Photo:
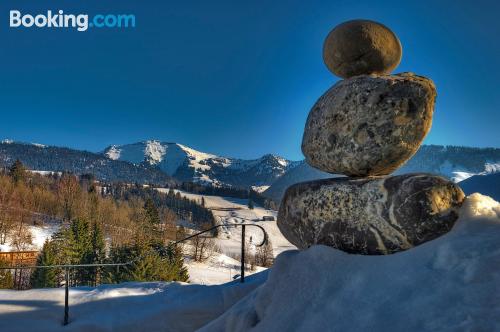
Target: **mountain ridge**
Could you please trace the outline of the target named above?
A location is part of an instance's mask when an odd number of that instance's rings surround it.
[[[258,187],[271,185],[274,181],[290,169],[296,166],[298,162],[291,161],[274,154],[266,154],[259,158],[249,160],[237,158],[224,157],[209,153],[199,151],[179,143],[163,142],[156,140],[148,140],[140,142],[122,145],[110,145],[101,153],[112,160],[124,160],[137,164],[147,164],[156,166],[167,174],[182,181],[191,181],[199,183],[219,186],[226,185],[240,187],[249,187],[254,186]]]
[[[150,184],[161,186],[186,181],[208,185],[253,188],[269,198],[279,201],[287,187],[295,183],[323,178],[338,176],[320,171],[311,167],[304,161],[291,161],[274,154],[266,154],[259,158],[250,160],[220,156],[200,151],[179,143],[150,140],[122,145],[111,145],[98,153],[64,147],[48,146],[37,143],[16,142],[11,140],[2,140],[0,144],[0,167],[8,167],[18,158],[30,169],[44,171],[69,171],[77,174],[92,173],[98,180]],[[420,172],[428,172],[442,175],[459,182],[471,177],[500,173],[500,148],[480,148],[457,146],[423,145],[411,159],[393,174]]]
[[[500,172],[500,148],[481,148],[457,146],[427,145],[423,145],[412,158],[409,159],[403,166],[393,173],[394,175],[407,173],[424,172],[438,174],[449,178],[455,182],[460,182],[473,176],[478,175],[486,175]],[[304,161],[302,163],[279,178],[276,182],[263,192],[263,195],[276,201],[280,201],[286,189],[295,183],[338,176],[334,174],[330,174],[313,168]]]
[[[135,165],[128,162],[112,160],[96,153],[64,147],[51,146],[35,143],[15,142],[11,140],[4,140],[0,142],[0,167],[6,168],[13,164],[16,160],[20,160],[28,169],[36,171],[63,172],[70,172],[78,175],[87,174],[92,174],[99,180],[103,181],[137,183],[144,184],[155,183],[159,185],[167,185],[176,183],[177,181],[154,167],[149,167],[146,165]]]

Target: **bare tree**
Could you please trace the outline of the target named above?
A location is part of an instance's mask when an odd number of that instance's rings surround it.
[[[214,238],[207,233],[193,237],[190,241],[191,247],[192,245],[191,252],[191,256],[194,260],[199,262],[204,261],[213,256],[216,247]],[[204,230],[209,228],[211,225],[204,225],[202,229]]]
[[[268,238],[266,242],[263,246],[259,247],[256,248],[255,257],[255,264],[262,267],[269,267],[273,265],[274,259],[272,244],[269,238]]]
[[[17,251],[22,251],[27,250],[32,243],[32,236],[31,232],[28,228],[23,222],[16,227],[15,228],[11,235],[11,244],[15,247]]]

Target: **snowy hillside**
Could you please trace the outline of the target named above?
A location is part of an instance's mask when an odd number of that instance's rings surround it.
[[[349,254],[324,246],[314,246],[304,251],[287,251],[279,256],[272,269],[250,276],[245,284],[234,282],[216,286],[191,285],[176,283],[127,283],[116,285],[104,285],[97,288],[82,287],[70,290],[70,324],[64,328],[61,324],[64,298],[62,289],[47,289],[24,291],[0,290],[0,331],[43,331],[194,331],[201,327],[201,331],[431,331],[496,331],[500,325],[500,300],[500,272],[498,265],[500,258],[500,203],[476,193],[467,198],[460,212],[460,218],[448,234],[404,252],[385,256],[366,256]]]
[[[249,209],[247,205],[247,200],[227,197],[211,196],[206,196],[188,193],[182,191],[176,190],[176,192],[180,192],[182,196],[201,202],[202,198],[205,200],[205,207],[209,208],[217,219],[217,222],[224,225],[233,224],[247,223],[259,225],[265,229],[272,244],[273,252],[275,256],[284,251],[297,248],[286,240],[278,229],[276,221],[277,212],[257,206],[253,209]],[[241,232],[241,227],[227,227],[220,230],[216,243],[224,254],[240,254]],[[254,244],[262,242],[262,233],[257,227],[247,227],[246,232],[247,238],[251,237]],[[273,216],[275,220],[262,220],[264,216]],[[158,188],[158,190],[165,193],[168,189]]]
[[[230,185],[243,187],[256,186],[268,186],[287,171],[295,166],[296,164],[278,156],[272,155],[266,155],[256,160],[246,160],[222,157],[198,151],[177,143],[168,143],[152,140],[119,146],[115,145],[105,148],[104,155],[113,160],[122,160],[138,164],[144,163],[157,166],[166,173],[182,181],[189,181],[217,185]]]
[[[399,174],[421,172],[439,174],[449,178],[455,182],[459,182],[475,175],[484,175],[500,172],[500,149],[496,148],[475,148],[451,146],[423,145],[410,160],[393,174]],[[313,168],[303,161],[298,166],[288,171],[268,188],[263,195],[272,199],[279,201],[288,187],[296,183],[331,177],[336,176]]]
[[[500,173],[492,173],[494,174],[480,175],[475,175],[459,183],[465,194],[469,194],[477,192],[491,197],[500,202]]]
[[[440,174],[450,178],[455,182],[460,182],[472,176],[480,174],[480,175],[489,174],[500,172],[500,149],[496,148],[477,148],[453,146],[423,145],[418,151],[401,169],[396,172],[397,174],[419,172],[427,172]]]

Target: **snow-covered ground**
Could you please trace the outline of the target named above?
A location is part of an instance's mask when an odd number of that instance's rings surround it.
[[[40,226],[35,226],[31,225],[27,227],[30,230],[32,238],[32,244],[28,244],[23,248],[19,248],[22,250],[40,250],[43,246],[45,240],[51,237],[61,226],[60,222],[55,221],[53,222],[47,222]],[[10,238],[8,236],[6,243],[0,246],[0,252],[17,251],[18,249],[12,243]]]
[[[189,272],[189,282],[194,284],[209,285],[223,284],[234,280],[239,277],[241,269],[241,265],[240,261],[219,253],[216,253],[207,260],[202,262],[196,262],[186,257],[185,262]],[[256,266],[254,271],[248,270],[245,271],[245,277],[267,269]]]
[[[273,246],[273,252],[275,256],[284,251],[297,248],[285,239],[279,230],[276,222],[277,212],[257,206],[252,209],[248,209],[248,200],[227,197],[198,195],[177,190],[174,190],[183,196],[196,201],[201,202],[203,196],[206,208],[211,209],[217,220],[221,224],[226,225],[246,223],[259,225],[265,229]],[[221,227],[219,237],[216,242],[224,254],[239,254],[241,249],[241,227]],[[246,231],[247,241],[251,236],[253,245],[261,242],[263,238],[262,231],[256,227],[246,227]],[[264,216],[272,216],[276,220],[262,220]],[[168,192],[168,189],[158,188],[159,192]]]
[[[72,288],[69,293],[70,309],[69,313],[70,323],[66,326],[62,326],[64,310],[64,289],[43,289],[23,291],[0,291],[0,331],[16,332],[91,331],[116,331],[125,332],[150,331],[170,331],[174,332],[193,331],[219,316],[236,302],[261,284],[266,277],[266,272],[253,277],[249,277],[244,284],[234,282],[216,286],[193,285],[182,283],[125,283],[117,285],[103,285],[96,288],[82,287]]]
[[[467,198],[460,212],[460,218],[448,234],[404,252],[385,256],[366,256],[349,254],[324,246],[314,246],[304,251],[290,251],[280,254],[272,269],[258,273],[248,278],[248,283],[242,285],[235,282],[214,286],[190,285],[175,283],[129,283],[71,290],[70,324],[63,328],[61,324],[63,311],[63,292],[60,288],[24,291],[0,291],[0,331],[181,331],[193,331],[201,327],[201,331],[469,331],[497,331],[500,323],[500,204],[485,196],[474,194]]]

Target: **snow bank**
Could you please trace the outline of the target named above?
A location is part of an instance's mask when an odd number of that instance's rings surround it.
[[[387,256],[365,256],[348,254],[325,246],[316,246],[304,251],[290,250],[279,255],[272,269],[250,276],[244,285],[235,282],[214,286],[192,285],[176,283],[130,283],[89,288],[72,289],[70,293],[70,325],[62,328],[63,304],[63,289],[48,289],[25,291],[0,291],[0,331],[192,331],[199,328],[203,331],[483,331],[496,331],[500,325],[500,204],[485,196],[474,194],[467,198],[460,212],[460,219],[449,234],[407,251]]]
[[[64,309],[64,289],[44,289],[24,291],[0,291],[0,331],[16,332],[21,331],[72,331],[100,331],[119,331],[123,332],[152,331],[192,331],[204,325],[219,316],[236,302],[264,282],[267,274],[264,272],[257,275],[248,277],[243,285],[237,282],[216,286],[193,285],[178,283],[127,283],[116,285],[104,285],[97,288],[78,287],[70,289],[70,323],[66,326],[62,325]]]
[[[314,331],[495,331],[500,327],[500,204],[485,196],[473,193],[464,203],[459,220],[450,233],[437,239],[405,252],[387,256],[368,256],[352,255],[324,246],[315,246],[305,251],[288,251],[278,257],[266,283],[250,294],[219,318],[203,328],[202,331]]]

